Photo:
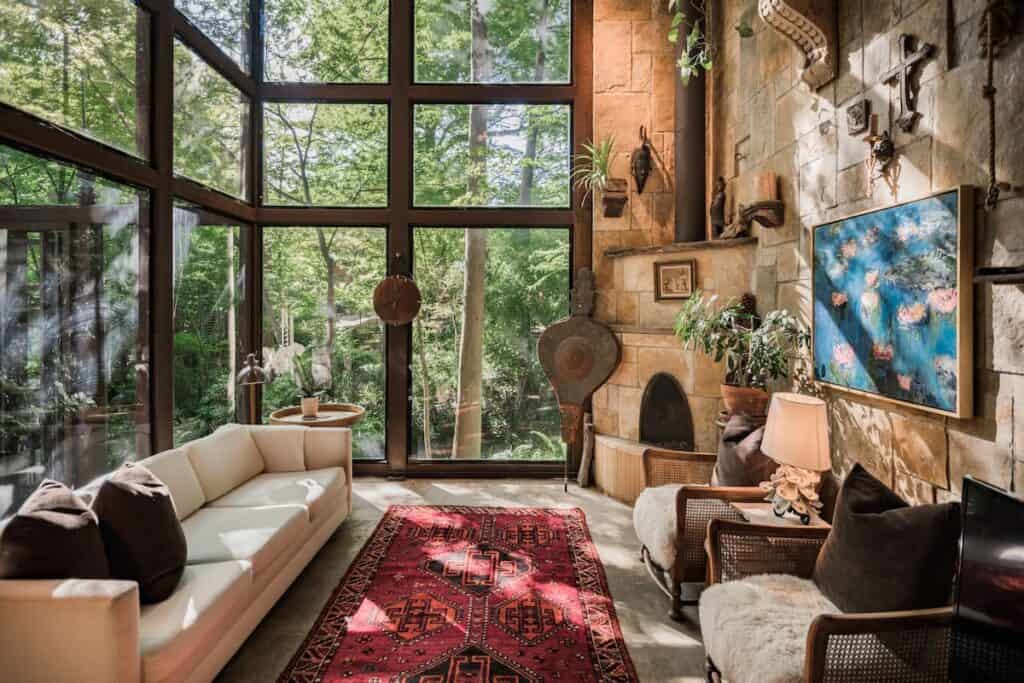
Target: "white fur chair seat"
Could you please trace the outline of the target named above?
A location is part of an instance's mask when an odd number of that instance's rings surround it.
[[[644,488],[634,505],[633,516],[634,525],[637,536],[643,545],[648,549],[651,559],[663,569],[670,570],[675,562],[677,542],[677,526],[676,499],[682,484],[668,484],[663,486]]]
[[[728,683],[801,683],[803,674],[807,635],[811,622],[820,614],[841,612],[818,589],[812,581],[788,575],[773,574],[753,576],[710,586],[701,596],[699,606],[701,631],[706,652]]]

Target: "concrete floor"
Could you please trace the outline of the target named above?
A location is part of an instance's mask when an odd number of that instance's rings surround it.
[[[668,600],[652,581],[639,558],[639,546],[632,527],[632,509],[591,489],[583,490],[571,485],[568,495],[563,493],[561,482],[549,480],[474,480],[458,479],[389,481],[371,478],[358,478],[354,486],[354,511],[290,588],[219,676],[220,683],[275,681],[301,643],[346,570],[390,504],[452,504],[497,506],[582,507],[605,568],[623,633],[641,681],[653,683],[703,683],[704,652],[698,635],[696,608],[687,608],[688,623],[678,624],[668,619]]]

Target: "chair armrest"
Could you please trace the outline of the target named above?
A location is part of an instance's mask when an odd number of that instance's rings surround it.
[[[858,674],[874,680],[948,681],[950,660],[952,607],[939,608],[909,611],[819,615],[812,623],[808,632],[805,659],[805,680],[809,683],[819,683],[826,680],[855,680]]]
[[[709,583],[718,583],[760,574],[787,574],[810,579],[820,549],[828,535],[830,528],[820,527],[759,525],[722,519],[712,519],[708,527],[709,563]]]
[[[21,681],[71,682],[114,681],[132,683],[140,680],[139,630],[140,618],[138,587],[133,581],[68,579],[64,580],[0,580],[0,668],[4,680]]]
[[[673,451],[650,447],[643,452],[644,487],[654,487],[666,484],[710,484],[717,457],[715,453]]]

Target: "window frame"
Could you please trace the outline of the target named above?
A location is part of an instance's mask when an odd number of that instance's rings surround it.
[[[412,270],[412,231],[418,227],[570,227],[571,283],[575,272],[592,264],[592,208],[575,189],[568,208],[416,208],[413,203],[413,117],[416,104],[561,104],[571,108],[570,136],[573,159],[593,135],[593,0],[571,0],[571,75],[569,83],[535,84],[415,83],[414,78],[414,9],[410,1],[390,0],[387,84],[264,82],[263,0],[250,0],[249,64],[246,72],[174,7],[174,0],[135,0],[135,4],[150,12],[149,65],[148,155],[140,159],[0,102],[0,141],[92,170],[113,180],[150,190],[149,330],[151,355],[150,390],[152,453],[173,447],[173,205],[180,200],[252,226],[242,247],[248,273],[245,296],[249,309],[244,334],[257,354],[261,355],[263,226],[387,226],[387,274],[409,274]],[[263,194],[263,105],[266,101],[388,104],[388,204],[377,208],[266,206]],[[246,160],[245,197],[235,198],[173,173],[173,50],[176,37],[249,99],[249,129],[243,154]],[[552,463],[431,461],[422,465],[411,461],[411,326],[386,327],[386,462],[356,464],[356,473],[395,476],[552,476],[563,468]],[[569,470],[578,468],[579,446],[569,453]]]

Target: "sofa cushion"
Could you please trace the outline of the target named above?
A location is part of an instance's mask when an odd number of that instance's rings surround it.
[[[346,481],[344,469],[336,467],[299,473],[266,473],[258,476],[210,504],[213,508],[236,507],[253,507],[287,505],[301,506],[307,510],[310,521],[316,524],[331,514],[333,505],[345,504],[343,497]]]
[[[642,545],[647,548],[652,560],[663,569],[670,570],[674,565],[676,553],[677,531],[676,497],[682,486],[677,484],[669,484],[657,487],[650,487],[643,490],[634,504],[633,517],[635,531]]]
[[[252,583],[252,567],[248,561],[229,561],[187,566],[178,587],[167,600],[157,604],[142,607],[140,617],[140,645],[144,681],[171,680],[179,666],[202,658],[244,608]]]
[[[309,533],[310,527],[306,510],[299,506],[262,507],[211,507],[207,506],[197,512],[182,523],[188,545],[188,564],[234,560],[250,560],[254,572],[258,576],[273,563],[277,557],[304,542]]]
[[[757,418],[742,414],[737,414],[730,417],[721,435],[716,462],[712,477],[712,486],[756,486],[763,481],[768,481],[779,465],[760,450],[764,432],[764,418]]]
[[[140,603],[149,604],[165,600],[177,585],[185,566],[187,550],[185,536],[176,514],[168,488],[143,465],[128,463],[116,470],[100,487],[92,506],[98,517],[112,578],[136,581],[139,585]]]
[[[304,439],[307,428],[300,426],[280,426],[255,425],[247,427],[255,442],[264,461],[266,472],[300,472],[305,470],[304,449]]]
[[[169,490],[179,520],[186,518],[205,504],[206,499],[193,466],[184,451],[180,448],[161,452],[139,462],[156,476]]]
[[[812,581],[788,575],[772,574],[753,576],[710,586],[700,595],[699,616],[704,646],[708,655],[730,683],[797,683],[803,681],[803,668],[807,634],[811,623],[820,614],[840,612],[818,589]]]
[[[845,612],[869,612],[923,609],[948,605],[951,601],[960,528],[959,503],[911,506],[858,464],[853,469],[842,484],[833,517],[833,527],[817,558],[812,579],[830,600]]]
[[[189,459],[195,471],[207,501],[216,499],[261,473],[264,468],[264,461],[248,429],[240,425],[226,425],[209,436],[190,442],[182,447]]]
[[[96,516],[83,499],[65,485],[51,480],[44,480],[3,528],[0,538],[0,579],[62,579],[66,578],[97,579],[110,578],[109,566]]]

